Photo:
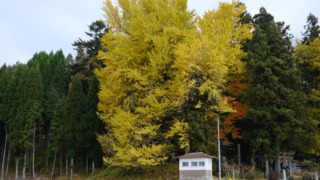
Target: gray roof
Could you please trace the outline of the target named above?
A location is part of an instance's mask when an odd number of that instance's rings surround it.
[[[185,158],[206,158],[217,159],[217,157],[206,154],[202,152],[192,152],[194,153],[190,153],[183,155],[175,157],[178,159]]]

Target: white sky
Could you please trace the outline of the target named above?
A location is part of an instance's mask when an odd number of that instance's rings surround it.
[[[44,51],[48,52],[62,49],[65,55],[70,54],[76,55],[71,44],[79,38],[86,39],[85,31],[88,31],[88,25],[94,21],[100,19],[104,20],[103,13],[101,9],[104,0],[32,0],[28,1],[22,0],[0,0],[0,66],[5,63],[11,65],[16,63],[17,61],[25,63],[37,52]],[[313,13],[315,16],[320,18],[320,13],[319,9],[320,5],[320,0],[242,0],[246,4],[249,12],[253,15],[257,13],[262,6],[275,17],[275,21],[285,21],[286,24],[291,26],[291,32],[296,38],[300,38],[309,13]],[[189,0],[189,8],[196,10],[198,14],[202,14],[206,11],[218,7],[218,0]],[[220,0],[230,2],[232,0]]]

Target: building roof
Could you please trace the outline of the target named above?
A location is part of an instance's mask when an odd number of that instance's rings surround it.
[[[190,153],[183,155],[175,157],[178,159],[185,158],[206,158],[217,159],[217,157],[206,154],[202,152],[192,152],[194,153]]]

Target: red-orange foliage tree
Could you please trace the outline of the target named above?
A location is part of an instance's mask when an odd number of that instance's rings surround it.
[[[225,142],[229,143],[230,138],[234,139],[238,139],[242,138],[239,132],[240,128],[236,127],[236,122],[246,116],[247,106],[239,101],[238,100],[239,97],[245,90],[251,84],[248,82],[244,82],[242,76],[237,76],[236,78],[232,80],[233,82],[229,84],[228,88],[227,89],[227,96],[226,96],[228,104],[234,111],[234,112],[222,117],[221,128],[220,138],[224,140]],[[217,136],[216,133],[213,135]]]

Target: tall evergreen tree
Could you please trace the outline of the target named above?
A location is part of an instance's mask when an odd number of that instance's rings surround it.
[[[51,60],[53,62],[51,66],[52,74],[52,80],[51,85],[55,88],[59,95],[60,96],[64,95],[63,96],[67,95],[68,86],[68,82],[70,82],[70,76],[68,71],[67,73],[67,66],[64,55],[62,50],[58,50],[53,56]]]
[[[8,137],[11,144],[10,148],[18,155],[19,155],[20,148],[25,142],[22,137],[20,139],[20,134],[22,131],[21,125],[23,125],[16,120],[16,117],[18,113],[18,111],[21,105],[21,96],[24,96],[18,90],[18,89],[20,85],[19,80],[24,78],[23,77],[23,73],[25,66],[26,65],[18,64],[14,66],[13,74],[10,79],[6,91],[6,98],[5,100],[8,105],[10,108],[7,114],[7,121],[6,125],[8,128]]]
[[[83,130],[83,131],[87,133],[80,134],[77,138],[82,148],[81,154],[86,157],[86,169],[88,173],[88,158],[90,158],[93,162],[92,166],[94,167],[97,162],[101,165],[101,147],[97,144],[96,135],[97,134],[101,133],[102,128],[101,123],[102,121],[96,115],[98,102],[97,97],[98,87],[98,83],[94,74],[94,69],[104,67],[102,60],[97,57],[100,50],[103,50],[102,46],[101,39],[104,34],[108,32],[108,28],[103,21],[98,20],[93,22],[89,26],[89,32],[85,32],[89,39],[85,40],[79,39],[73,43],[73,45],[77,52],[74,62],[69,65],[70,71],[73,76],[77,74],[77,73],[82,74],[81,80],[82,84],[82,90],[85,95],[85,104],[82,110],[82,115],[79,126],[79,131]],[[91,127],[90,130],[87,131],[88,127]]]
[[[318,23],[318,18],[311,13],[310,13],[307,18],[307,25],[304,26],[305,30],[305,32],[303,34],[303,39],[302,43],[307,45],[315,39],[320,37],[320,27]]]
[[[63,144],[65,145],[64,149],[67,153],[67,157],[71,157],[71,161],[72,163],[74,157],[78,156],[79,151],[82,147],[82,142],[83,144],[81,137],[83,137],[82,134],[84,129],[82,128],[81,127],[81,118],[82,114],[84,97],[81,78],[83,75],[78,73],[74,78],[69,88],[70,88],[66,103],[63,119],[60,132],[64,135],[62,136],[61,134],[61,141],[65,143]],[[71,168],[71,177],[72,175],[73,167],[69,167]]]
[[[52,177],[54,175],[54,171],[56,158],[58,153],[61,153],[61,158],[63,153],[64,155],[64,149],[62,148],[66,147],[61,143],[64,138],[64,136],[63,131],[61,131],[63,124],[63,116],[65,109],[66,99],[66,95],[60,94],[59,94],[57,90],[52,86],[50,89],[49,94],[49,98],[47,102],[48,104],[46,107],[50,109],[50,114],[49,112],[48,117],[50,120],[50,129],[48,133],[49,138],[48,147],[49,152],[48,156],[54,156],[53,162],[52,175],[51,173]]]
[[[28,76],[30,79],[28,80],[29,86],[27,87],[26,88],[30,94],[29,96],[28,94],[29,101],[30,102],[26,104],[28,107],[28,111],[25,115],[28,120],[33,122],[33,129],[32,148],[32,172],[34,180],[36,178],[35,169],[35,160],[36,140],[36,136],[38,128],[39,128],[39,130],[43,123],[41,114],[42,110],[41,106],[42,100],[43,95],[41,94],[43,93],[42,78],[40,71],[39,66],[35,66],[37,67],[28,67],[29,72]]]
[[[10,120],[8,123],[8,136],[11,146],[10,146],[17,154],[24,153],[24,161],[26,162],[27,151],[32,147],[33,166],[34,164],[35,140],[36,127],[39,123],[41,119],[41,108],[42,86],[42,82],[39,67],[35,68],[22,65],[17,65],[15,68],[15,75],[12,80],[10,86],[10,90],[16,86],[14,94],[14,100],[11,108],[10,115]],[[26,169],[26,163],[24,163],[23,173],[23,177],[25,177]],[[35,172],[33,167],[33,175],[35,179]]]
[[[246,139],[249,140],[254,154],[255,150],[259,149],[264,151],[267,157],[271,155],[279,155],[280,151],[287,150],[296,150],[302,147],[308,140],[309,133],[314,132],[314,124],[309,123],[306,119],[304,108],[306,104],[306,97],[302,90],[302,81],[296,68],[291,51],[291,46],[288,42],[287,33],[288,27],[284,27],[284,23],[275,23],[273,17],[264,8],[260,8],[260,13],[254,16],[254,22],[256,30],[252,41],[247,44],[245,48],[248,53],[248,65],[247,69],[249,78],[252,79],[252,84],[247,90],[246,101],[249,105],[247,116],[243,121],[249,125],[244,127],[243,134]],[[276,170],[280,174],[280,161],[277,157]]]
[[[317,79],[319,79],[317,77],[319,73],[318,66],[319,61],[317,57],[317,47],[319,39],[317,42],[313,43],[313,41],[320,38],[320,27],[318,23],[318,18],[313,15],[314,14],[309,14],[307,22],[307,25],[305,25],[306,31],[304,34],[303,41],[297,45],[296,49],[297,57],[296,55],[298,66],[299,68],[302,73],[304,81],[305,91],[309,91],[313,88],[318,85]]]
[[[0,123],[6,124],[5,123],[8,117],[6,117],[9,107],[6,101],[6,92],[10,77],[11,77],[10,71],[9,67],[8,67],[4,64],[0,69]],[[0,127],[4,128],[4,125]],[[0,132],[2,136],[2,131]],[[3,128],[2,130],[4,130]]]
[[[15,177],[18,178],[18,170],[19,158],[21,154],[20,151],[20,144],[22,144],[21,139],[19,139],[20,130],[19,123],[16,122],[16,116],[18,109],[20,105],[17,91],[19,84],[19,80],[22,76],[22,72],[24,67],[25,66],[21,64],[17,64],[12,67],[12,72],[8,82],[7,89],[6,87],[5,93],[4,104],[6,105],[7,109],[7,113],[4,114],[6,121],[5,127],[8,135],[8,141],[10,142],[10,146],[9,149],[15,157],[14,156],[16,163],[16,170]]]
[[[104,66],[101,60],[97,57],[100,50],[103,50],[101,40],[104,34],[108,32],[108,28],[104,22],[100,20],[99,20],[92,22],[89,26],[89,32],[85,32],[85,34],[91,39],[87,40],[83,40],[80,38],[72,44],[75,48],[77,52],[77,55],[75,59],[75,63],[71,65],[72,73],[73,75],[77,73],[81,73],[87,76],[92,76],[95,68],[101,68]],[[105,48],[104,51],[106,51]]]
[[[252,151],[251,163],[254,165],[255,153],[258,150],[264,150],[268,154],[273,154],[274,148],[274,143],[276,132],[272,132],[279,129],[278,125],[275,121],[274,113],[277,109],[275,102],[278,102],[280,98],[276,93],[278,80],[276,76],[272,74],[271,65],[270,49],[268,45],[267,37],[258,26],[254,31],[252,40],[245,45],[245,48],[248,54],[247,60],[247,78],[253,81],[250,87],[246,90],[245,101],[248,106],[247,115],[243,120],[242,129],[242,134],[244,141],[248,141]]]
[[[8,139],[7,135],[8,131],[6,130],[7,116],[6,116],[8,112],[9,108],[9,107],[6,101],[5,102],[6,96],[6,91],[10,76],[10,69],[4,64],[0,69],[0,147],[2,147],[4,148],[0,150],[2,153],[1,159],[1,171],[0,178],[3,179],[5,178],[5,161],[8,150]]]
[[[53,57],[49,56],[46,52],[38,52],[40,53],[35,53],[33,57],[28,62],[28,66],[32,66],[34,67],[39,66],[40,72],[41,72],[41,76],[45,78],[42,78],[42,82],[44,90],[44,94],[42,95],[45,95],[50,84],[52,80],[52,72],[50,60]]]
[[[46,162],[44,167],[48,168],[49,154],[50,138],[51,125],[56,103],[59,102],[60,98],[67,95],[67,91],[68,83],[70,78],[67,69],[66,61],[64,56],[62,50],[60,50],[54,53],[52,51],[48,54],[45,52],[36,53],[32,59],[28,61],[28,66],[33,67],[37,67],[37,66],[41,68],[42,81],[43,85],[43,90],[41,104],[42,110],[43,110],[41,115],[43,120],[43,124],[41,126],[41,130],[39,136],[45,138],[40,138],[42,146],[44,152],[47,152]],[[57,91],[58,95],[57,94],[57,99],[52,99],[52,91]]]
[[[90,81],[88,93],[85,98],[85,105],[82,112],[81,120],[80,125],[81,123],[81,128],[83,133],[81,134],[82,144],[82,149],[87,158],[91,158],[90,159],[95,167],[96,162],[97,163],[101,164],[102,150],[100,145],[98,141],[97,140],[97,134],[102,134],[103,132],[103,125],[102,121],[98,118],[97,111],[98,111],[97,106],[99,101],[98,98],[98,94],[99,90],[98,85],[98,81],[97,79],[94,75]],[[86,164],[87,172],[88,170],[88,159],[85,160],[87,160]]]

